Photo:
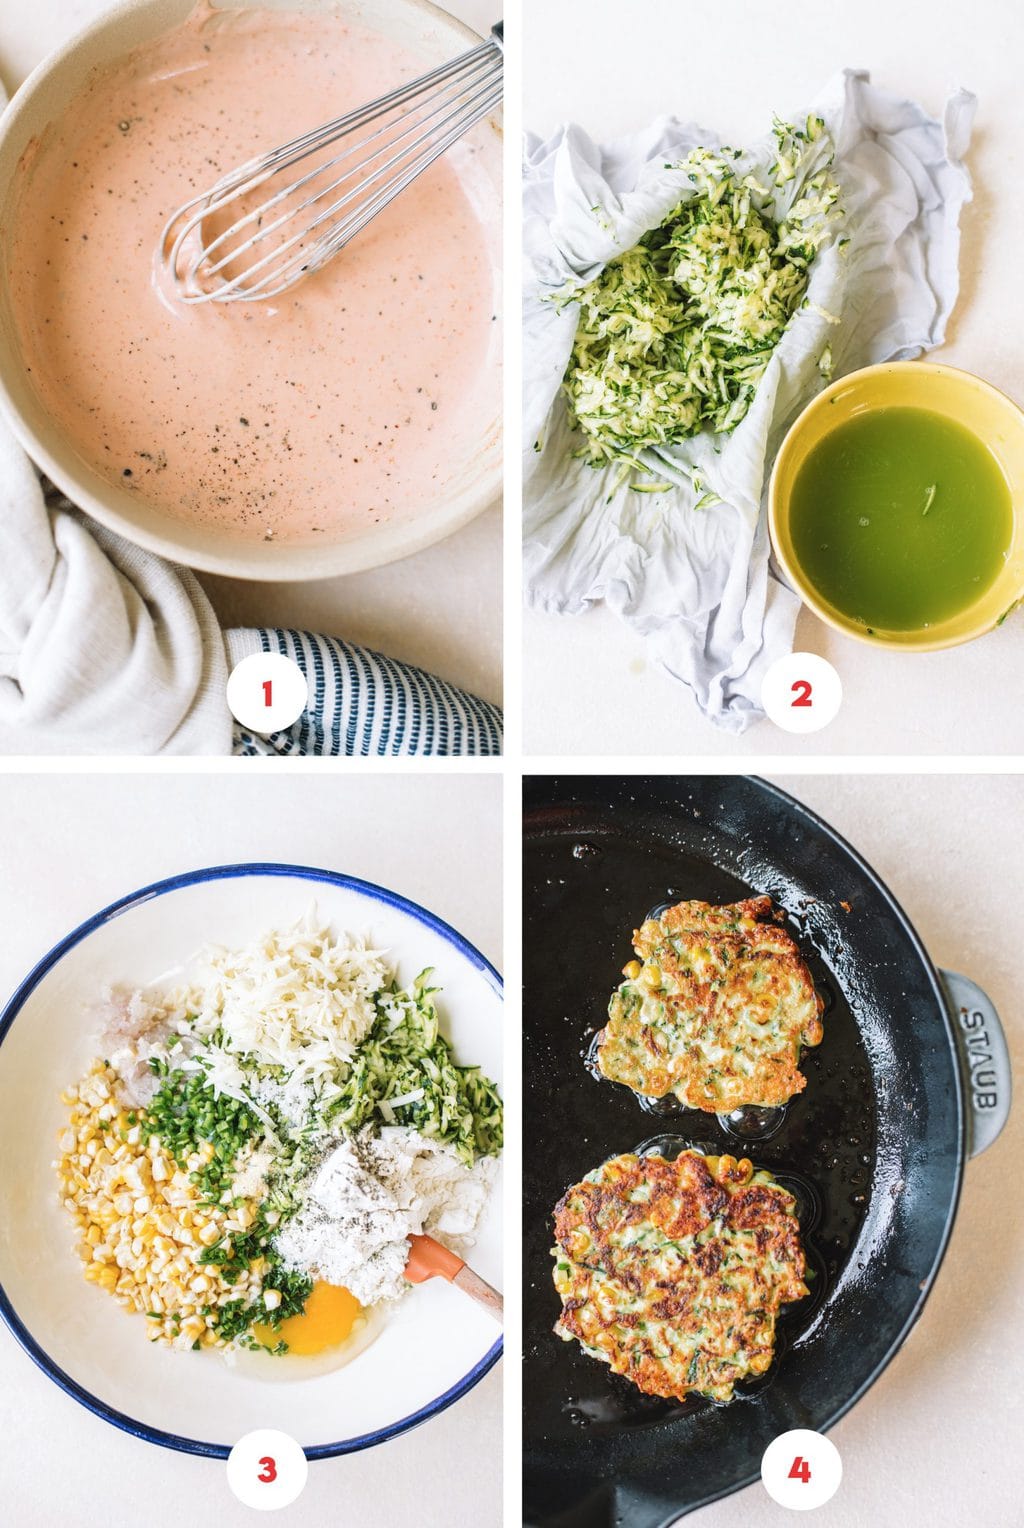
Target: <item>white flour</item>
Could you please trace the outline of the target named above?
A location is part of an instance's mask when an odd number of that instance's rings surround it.
[[[377,1137],[364,1133],[340,1142],[323,1161],[309,1185],[304,1207],[276,1238],[275,1246],[287,1266],[348,1289],[364,1306],[400,1297],[407,1287],[403,1275],[408,1253],[408,1235],[426,1232],[460,1254],[470,1246],[493,1180],[496,1163],[486,1157],[467,1169],[452,1148],[426,1139],[409,1127],[385,1127]]]

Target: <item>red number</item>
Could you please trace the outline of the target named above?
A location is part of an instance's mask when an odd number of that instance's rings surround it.
[[[265,707],[272,707],[272,680],[267,680],[262,683],[265,699]]]
[[[792,693],[797,697],[791,703],[793,707],[809,707],[813,704],[811,698],[812,692],[812,685],[806,681],[796,681],[791,687]]]
[[[789,1473],[789,1478],[794,1479],[798,1479],[804,1483],[809,1483],[811,1476],[811,1472],[809,1464],[799,1455],[794,1460]]]
[[[260,1482],[267,1483],[273,1482],[277,1477],[276,1464],[274,1459],[268,1456],[260,1459],[259,1462],[263,1469],[261,1473],[257,1477]]]

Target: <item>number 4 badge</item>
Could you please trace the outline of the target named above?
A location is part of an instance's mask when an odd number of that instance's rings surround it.
[[[761,1462],[762,1481],[766,1490],[775,1502],[792,1510],[807,1510],[818,1507],[829,1501],[838,1489],[842,1478],[842,1462],[837,1448],[827,1437],[809,1430],[797,1429],[780,1434],[766,1449]]]

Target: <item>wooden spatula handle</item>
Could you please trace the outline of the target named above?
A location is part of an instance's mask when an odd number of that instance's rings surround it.
[[[503,1320],[503,1300],[501,1294],[492,1287],[468,1266],[464,1266],[453,1278],[453,1283],[487,1310],[501,1324]]]

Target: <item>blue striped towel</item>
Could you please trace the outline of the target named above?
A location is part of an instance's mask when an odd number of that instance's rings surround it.
[[[310,693],[310,706],[291,727],[263,738],[235,724],[233,752],[237,756],[500,755],[502,748],[502,712],[497,706],[458,689],[412,665],[400,663],[374,651],[321,635],[272,628],[236,629],[224,631],[230,669],[253,651],[280,653],[296,662],[306,677]]]

